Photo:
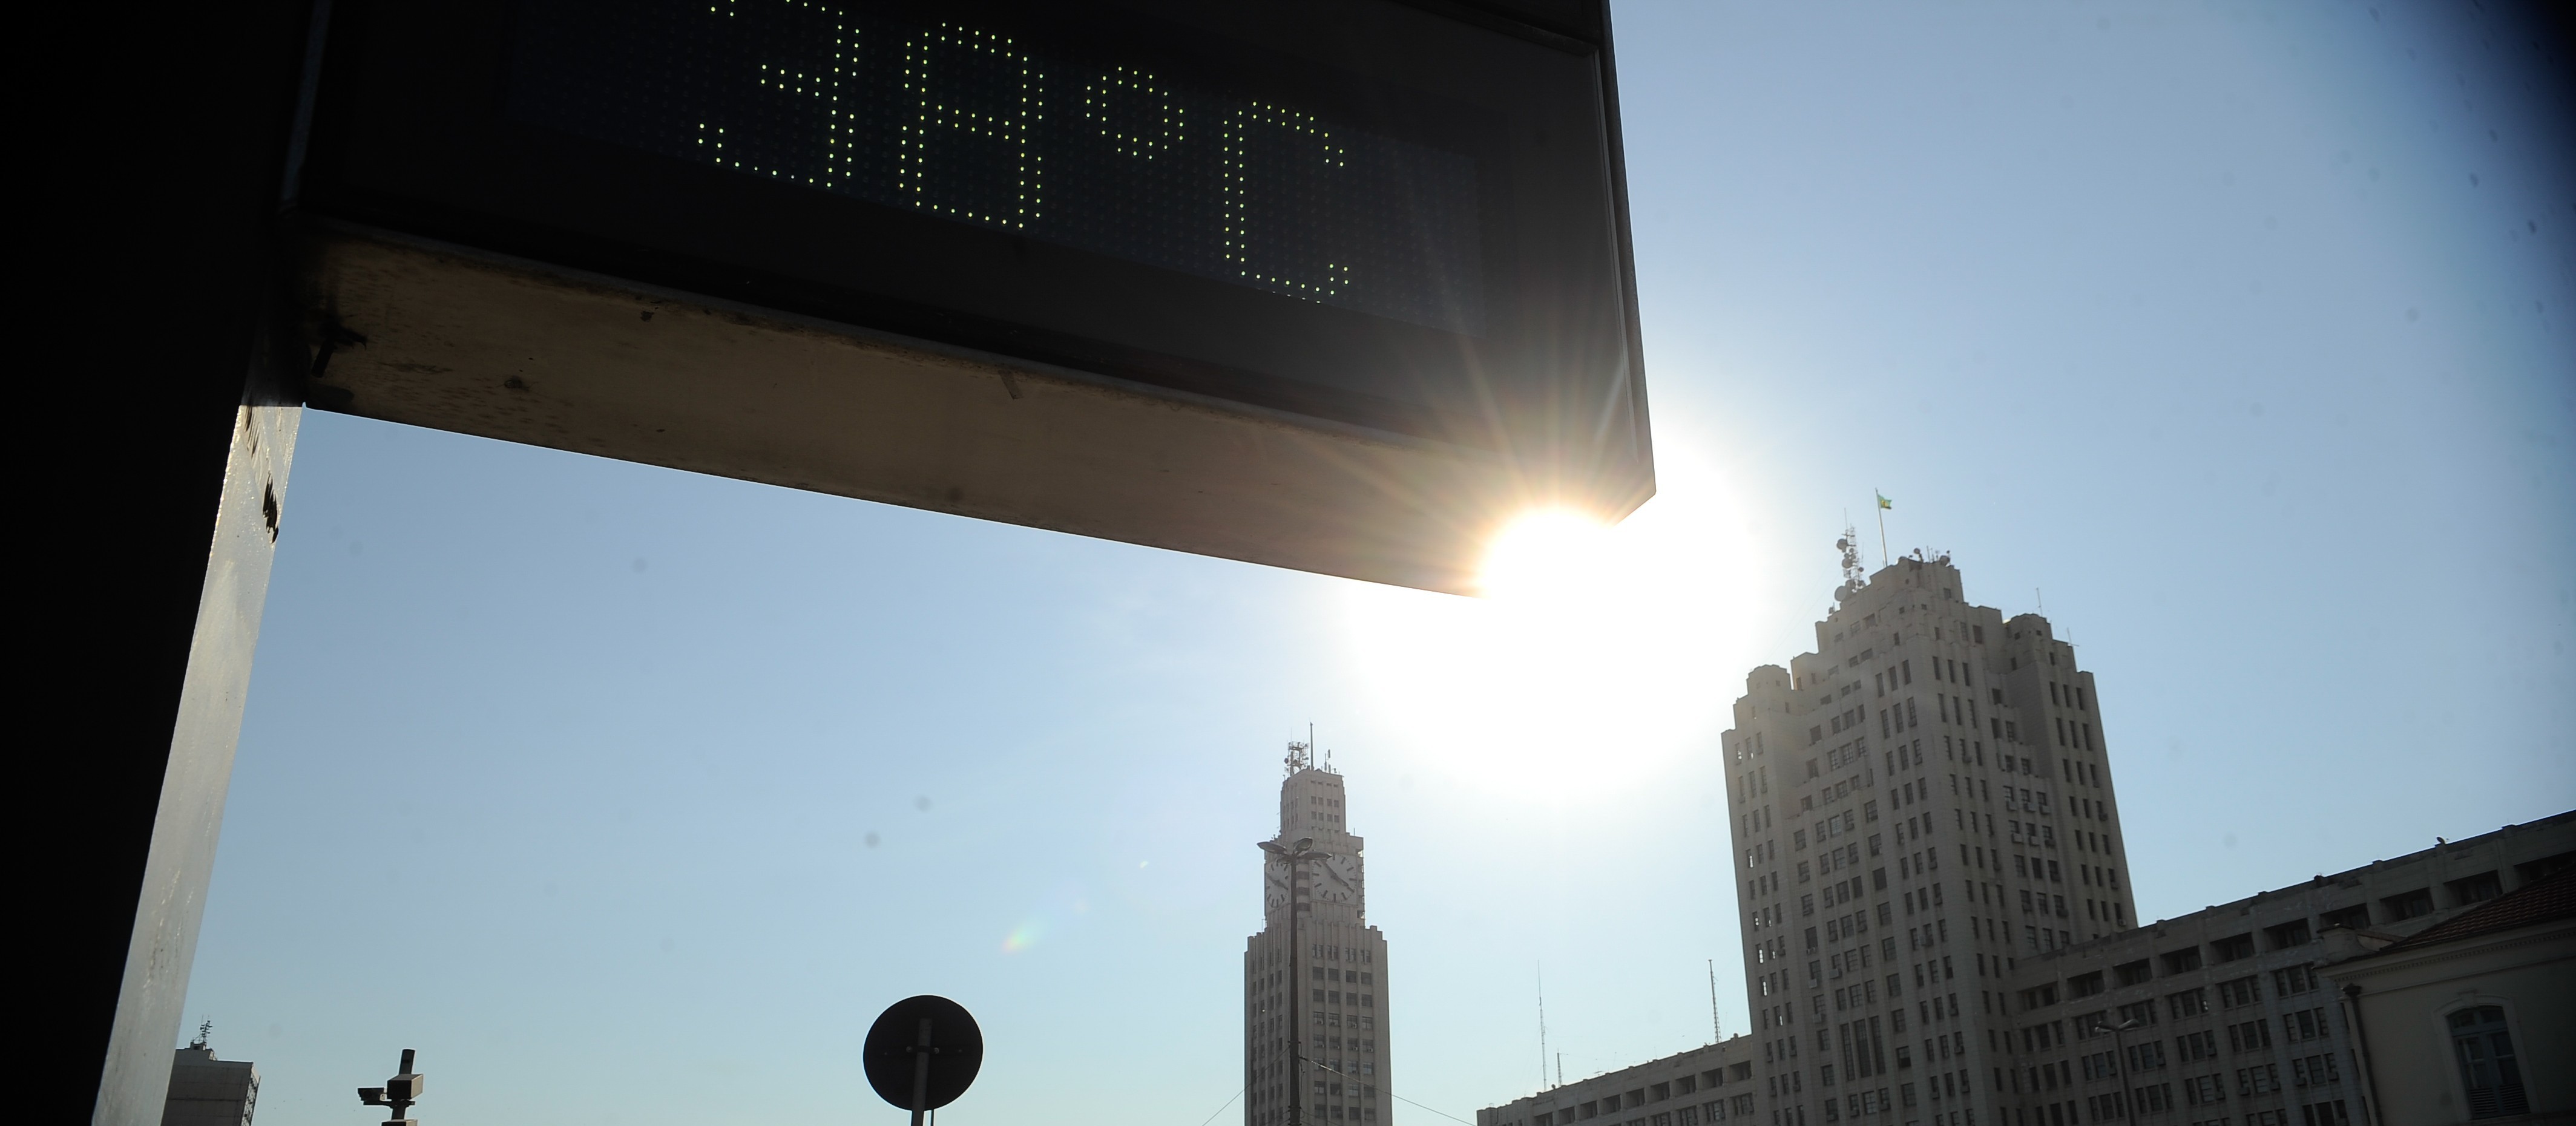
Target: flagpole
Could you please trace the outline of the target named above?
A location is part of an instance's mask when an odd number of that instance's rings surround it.
[[[1888,566],[1889,560],[1884,525],[1884,513],[1889,505],[1883,495],[1874,490],[1875,509],[1882,540],[1882,566]]]

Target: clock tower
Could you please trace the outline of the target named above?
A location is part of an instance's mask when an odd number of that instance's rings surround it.
[[[1317,765],[1310,743],[1289,743],[1280,800],[1280,826],[1275,840],[1263,842],[1264,928],[1248,940],[1245,962],[1246,1126],[1321,1126],[1325,1123],[1391,1124],[1391,1100],[1381,1093],[1388,1082],[1386,940],[1365,918],[1364,840],[1349,830],[1344,779],[1327,763]]]

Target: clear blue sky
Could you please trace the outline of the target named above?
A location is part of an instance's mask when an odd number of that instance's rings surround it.
[[[1705,1042],[1712,957],[1730,1032],[1745,1027],[1714,741],[1748,668],[1805,650],[1834,583],[1833,536],[1884,490],[1894,545],[1952,551],[1979,602],[2048,613],[2097,675],[2143,913],[2159,917],[2576,806],[2576,340],[2576,121],[2536,78],[2522,31],[2460,5],[2330,4],[1620,4],[1620,66],[1662,492],[1600,551],[1601,593],[1521,611],[317,414],[307,418],[188,1013],[214,1019],[217,1051],[262,1067],[261,1126],[367,1122],[350,1093],[415,1046],[433,1080],[420,1117],[447,1124],[896,1122],[862,1087],[856,1044],[877,1009],[911,992],[947,992],[981,1015],[993,1054],[953,1120],[1198,1124],[1238,1089],[1239,953],[1260,912],[1256,841],[1271,831],[1280,745],[1312,720],[1350,778],[1352,826],[1370,838],[1371,915],[1391,939],[1395,1093],[1461,1117],[1536,1084],[1535,969],[1545,964],[1550,1039],[1573,1076]]]

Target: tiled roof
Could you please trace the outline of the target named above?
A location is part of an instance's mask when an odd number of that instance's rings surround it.
[[[2569,917],[2576,916],[2576,869],[2568,869],[2499,897],[2425,931],[2387,947],[2382,953],[2409,950]]]

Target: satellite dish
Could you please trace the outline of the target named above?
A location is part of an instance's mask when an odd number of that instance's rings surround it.
[[[924,1112],[947,1105],[962,1095],[977,1076],[984,1051],[980,1027],[960,1004],[938,995],[920,995],[901,1000],[884,1011],[868,1031],[863,1048],[863,1067],[872,1088],[889,1103],[913,1113],[916,1124]]]

